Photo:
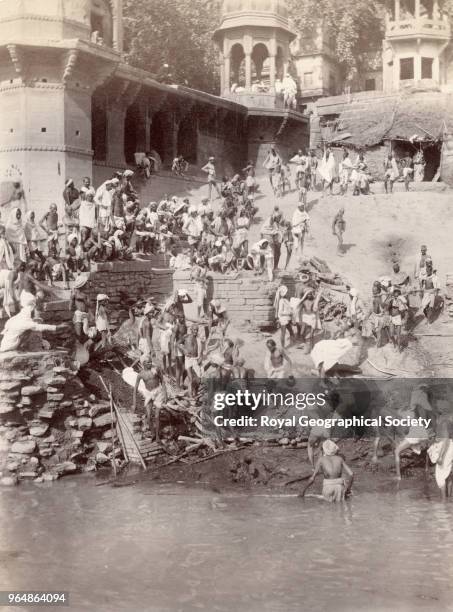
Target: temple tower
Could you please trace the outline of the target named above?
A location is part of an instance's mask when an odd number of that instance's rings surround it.
[[[408,87],[418,86],[438,88],[446,82],[447,61],[444,54],[451,38],[450,26],[447,15],[443,10],[443,0],[392,0],[392,10],[387,13],[385,39],[383,45],[383,73],[384,91],[391,92],[400,90]]]
[[[221,96],[238,101],[248,106],[274,106],[276,81],[282,80],[286,73],[290,56],[289,46],[295,35],[289,27],[287,7],[284,0],[224,0],[221,24],[214,34],[214,39],[220,48],[221,70]]]
[[[66,177],[73,177],[78,184],[83,176],[91,176],[92,166],[91,102],[93,91],[113,73],[121,60],[122,46],[122,0],[1,0],[0,8],[0,204],[4,209],[11,205],[12,183],[22,180],[25,197],[25,206],[34,208],[39,215],[48,207],[51,194],[61,194]]]

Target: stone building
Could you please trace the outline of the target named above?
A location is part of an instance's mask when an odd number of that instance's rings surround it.
[[[362,76],[362,86],[356,91],[343,92],[339,95],[319,97],[314,105],[311,123],[311,145],[321,147],[328,144],[338,148],[345,147],[366,152],[370,171],[377,178],[382,178],[382,161],[391,149],[400,157],[412,157],[422,154],[426,162],[423,181],[442,180],[453,186],[453,72],[451,28],[441,0],[392,0],[386,18],[385,37],[383,41],[382,70],[378,72],[378,61],[370,56],[370,71]],[[367,86],[367,81],[374,81]]]
[[[221,93],[222,97],[247,107],[248,156],[260,166],[271,144],[278,144],[282,154],[288,155],[302,146],[308,145],[309,135],[308,119],[298,111],[285,108],[281,87],[287,74],[291,55],[289,46],[295,35],[289,24],[287,8],[285,0],[224,0],[222,7],[222,16],[220,25],[213,37],[219,48],[221,68]]]
[[[446,52],[451,42],[451,31],[448,16],[443,10],[442,0],[393,0],[391,11],[387,11],[385,37],[383,44],[383,88],[385,92],[399,91],[404,88],[415,86],[438,89],[449,83],[453,86],[453,67],[450,69],[450,54]]]
[[[292,60],[299,80],[300,98],[301,104],[306,104],[325,96],[332,96],[341,93],[341,72],[335,54],[334,40],[325,26],[320,24],[314,31],[303,31],[298,33],[296,38],[291,45]]]
[[[390,93],[409,89],[413,87],[446,91],[453,89],[453,71],[451,29],[449,18],[444,6],[444,0],[389,0],[383,15],[383,34],[382,48],[364,50],[361,54],[361,72],[353,77],[351,81],[346,83],[343,78],[341,68],[335,56],[334,41],[327,27],[321,23],[314,31],[300,31],[291,46],[292,59],[298,75],[301,103],[305,104],[323,97],[361,91],[382,91]]]
[[[90,176],[96,185],[110,176],[113,171],[135,165],[135,153],[156,151],[167,168],[176,154],[182,154],[195,167],[203,165],[209,155],[217,156],[219,172],[231,172],[243,168],[248,159],[257,159],[269,143],[281,143],[288,133],[300,146],[308,142],[308,121],[299,113],[276,107],[275,96],[270,91],[267,99],[232,99],[224,89],[222,98],[177,85],[166,85],[156,81],[152,74],[126,64],[123,58],[122,0],[1,0],[0,5],[0,205],[4,213],[14,202],[41,214],[53,200],[62,208],[62,193],[66,179],[70,177],[79,185],[83,176]],[[243,31],[245,44],[256,41],[254,58],[259,68],[265,47],[270,58],[270,74],[278,73],[280,62],[286,62],[291,32],[288,26],[283,0],[263,0],[258,4],[262,22],[251,34]],[[223,20],[217,35],[233,31],[227,1]],[[239,13],[246,10],[248,19],[254,19],[256,11],[238,5]],[[152,196],[144,181],[139,185],[144,199]]]
[[[221,66],[221,96],[240,102],[244,102],[247,106],[264,106],[275,107],[276,80],[282,81],[288,69],[290,54],[289,46],[295,35],[289,27],[288,14],[285,2],[281,0],[225,0],[223,3],[222,22],[213,37],[220,47]],[[255,87],[261,83],[260,87]]]

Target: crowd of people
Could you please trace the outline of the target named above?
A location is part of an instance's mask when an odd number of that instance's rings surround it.
[[[326,147],[323,154],[322,158],[318,158],[314,150],[304,151],[300,149],[285,162],[275,149],[271,147],[263,166],[268,170],[270,182],[276,196],[281,198],[286,192],[291,190],[291,184],[299,193],[299,200],[306,201],[307,192],[322,190],[325,195],[333,195],[335,184],[339,186],[336,194],[344,196],[350,191],[353,196],[371,194],[370,186],[374,179],[372,175],[364,151],[357,152],[354,161],[348,148],[343,147],[339,161],[331,147]],[[392,193],[395,182],[400,181],[404,183],[406,191],[409,191],[411,180],[421,180],[426,163],[422,152],[418,152],[413,159],[410,155],[397,159],[395,152],[390,152],[387,157],[383,160],[382,177],[386,193]]]
[[[0,226],[0,272],[3,291],[3,307],[8,315],[13,310],[14,286],[19,265],[37,281],[48,282],[62,281],[65,287],[82,273],[89,271],[92,262],[120,259],[126,260],[158,252],[170,254],[170,267],[190,271],[197,288],[197,306],[201,314],[204,310],[207,272],[232,273],[247,269],[272,281],[278,268],[287,269],[294,256],[297,269],[303,264],[305,240],[310,233],[310,216],[306,209],[307,191],[318,189],[319,176],[324,177],[324,189],[333,187],[327,169],[334,175],[333,152],[327,148],[321,161],[312,150],[306,155],[301,149],[285,163],[275,148],[271,147],[263,163],[275,195],[293,187],[299,192],[297,206],[290,219],[286,220],[278,204],[261,223],[259,239],[249,243],[250,228],[258,212],[257,198],[259,191],[254,164],[250,161],[240,173],[218,180],[215,157],[211,157],[201,169],[207,176],[208,194],[197,203],[190,199],[165,195],[159,202],[141,203],[132,182],[133,171],[118,172],[95,189],[87,176],[77,188],[72,179],[68,179],[63,192],[64,216],[60,219],[57,205],[53,202],[40,220],[36,219],[34,211],[27,211],[24,219],[20,208],[11,209],[7,222]],[[371,298],[371,312],[367,316],[352,288],[350,307],[355,326],[360,327],[364,335],[374,336],[379,346],[388,338],[401,350],[402,331],[412,315],[408,302],[413,285],[396,263],[392,273],[374,283]],[[309,278],[308,286],[301,281],[296,298],[302,300],[289,319],[287,300],[282,294],[276,296],[276,319],[280,322],[283,340],[285,330],[292,335],[294,326],[301,328],[303,316],[312,331],[308,334],[312,341],[320,322],[312,320],[319,300],[316,284]],[[422,311],[428,319],[440,307],[439,284],[432,262],[424,247],[415,277],[422,297]],[[359,163],[366,164],[361,153],[354,165],[349,162],[349,152],[345,149],[339,170],[342,193],[346,193],[349,181],[363,185]],[[332,220],[332,232],[338,240],[338,253],[343,255],[343,237],[347,226],[342,207]],[[391,190],[398,168],[395,157],[391,153],[384,165],[386,184]],[[214,211],[213,198],[220,201]],[[303,280],[308,270],[301,270]],[[292,166],[295,170],[294,179],[291,175]]]
[[[84,289],[91,262],[126,259],[158,252],[171,254],[170,267],[190,270],[191,294],[179,289],[160,307],[151,298],[129,313],[132,322],[140,315],[135,346],[142,368],[138,373],[133,366],[124,368],[123,379],[134,388],[133,404],[135,408],[138,392],[144,397],[149,417],[154,414],[158,437],[160,411],[173,391],[186,387],[194,399],[203,376],[224,381],[254,377],[254,368],[248,368],[241,353],[241,341],[229,339],[230,319],[224,304],[218,299],[207,300],[207,272],[230,273],[245,269],[273,281],[276,269],[286,269],[295,255],[297,275],[294,294],[290,299],[288,287],[282,284],[276,290],[274,308],[279,330],[278,340],[266,340],[263,365],[267,378],[291,380],[295,371],[287,347],[295,344],[306,347],[314,367],[313,373],[324,379],[361,372],[359,367],[345,365],[341,358],[364,338],[373,338],[377,347],[390,343],[398,351],[403,350],[405,331],[416,325],[420,312],[429,322],[442,307],[439,281],[426,245],[422,246],[411,274],[404,272],[396,262],[391,273],[376,280],[364,301],[353,286],[345,284],[346,303],[327,322],[321,314],[326,301],[322,280],[306,263],[303,256],[305,240],[310,231],[310,217],[306,210],[307,191],[318,189],[321,176],[325,193],[331,192],[336,169],[333,152],[327,148],[322,159],[300,150],[285,163],[275,148],[270,149],[263,164],[276,197],[294,186],[299,195],[296,209],[287,220],[278,204],[260,224],[260,239],[249,246],[249,230],[258,212],[257,197],[259,190],[253,162],[248,163],[241,173],[217,180],[216,161],[212,156],[202,168],[207,177],[208,195],[196,204],[188,198],[167,197],[142,205],[132,183],[133,171],[118,172],[95,189],[87,177],[79,187],[69,178],[63,191],[64,215],[60,220],[57,204],[52,204],[39,221],[32,210],[23,215],[21,209],[13,207],[5,224],[0,225],[0,287],[3,291],[3,306],[8,318],[0,351],[15,350],[24,331],[59,331],[61,326],[41,324],[35,316],[40,301],[33,283],[62,281],[66,287],[72,279],[73,325],[77,341],[76,356],[80,364],[86,363],[94,351],[114,346],[109,319],[109,295],[98,293],[94,314]],[[341,193],[346,193],[350,182],[363,193],[369,188],[365,182],[366,162],[361,153],[352,165],[346,149],[339,168]],[[339,209],[332,221],[332,232],[338,241],[338,253],[342,254],[346,224],[344,208]],[[392,189],[399,166],[391,154],[384,164],[384,179],[387,189]],[[341,462],[325,459],[317,466],[335,480]],[[196,315],[189,320],[184,305],[194,302]],[[335,448],[326,446],[324,456],[335,455]],[[414,308],[413,293],[420,295],[420,303]],[[19,302],[22,311],[13,316]],[[214,212],[213,199],[220,200]]]
[[[332,298],[324,296],[326,289],[317,273],[312,271],[308,265],[302,265],[299,271],[293,297],[289,298],[288,288],[282,284],[277,290],[274,305],[276,319],[280,328],[280,349],[273,340],[274,345],[272,355],[277,358],[267,367],[268,377],[283,378],[291,374],[291,362],[284,350],[295,343],[307,343],[317,372],[321,377],[359,373],[352,368],[341,364],[341,359],[361,338],[372,340],[378,349],[388,344],[400,353],[407,344],[407,335],[423,320],[431,324],[442,310],[444,302],[438,277],[431,257],[428,253],[426,245],[422,245],[411,273],[401,270],[400,264],[394,262],[391,272],[374,281],[369,295],[362,297],[357,289],[346,283],[344,287],[345,299],[335,310],[330,309],[331,317],[324,318],[324,308]],[[344,212],[341,208],[333,222],[334,234],[338,235],[340,247],[345,226]]]

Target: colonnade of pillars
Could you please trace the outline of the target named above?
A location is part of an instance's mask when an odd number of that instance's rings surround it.
[[[228,92],[230,88],[231,84],[232,67],[231,64],[231,56],[227,54],[223,59],[221,67],[221,89],[222,93]],[[245,90],[250,91],[252,84],[252,53],[245,53],[244,57],[245,73]],[[277,55],[269,55],[267,59],[269,63],[269,83],[270,91],[274,91],[277,74]],[[288,63],[285,59],[283,62],[283,74],[287,74]]]
[[[401,0],[395,0],[395,20],[398,21],[401,19],[402,12],[401,9]],[[414,18],[419,19],[421,15],[421,0],[415,0],[415,7]],[[439,9],[439,5],[438,0],[433,0],[433,12],[432,12],[434,19],[439,18],[440,14]]]

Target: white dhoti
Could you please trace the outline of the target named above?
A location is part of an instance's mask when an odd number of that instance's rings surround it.
[[[315,330],[320,329],[321,329],[321,326],[318,318],[316,313],[312,312],[306,313],[302,312],[302,316],[301,319],[302,323],[303,323],[308,326]]]
[[[324,478],[323,485],[322,494],[325,500],[329,502],[340,502],[344,500],[346,490],[344,480],[341,478],[332,479]]]
[[[147,356],[151,354],[151,352],[149,344],[147,339],[143,337],[140,337],[138,341],[138,348],[142,356]]]
[[[151,401],[157,408],[161,408],[163,404],[163,394],[161,385],[152,390],[148,389],[143,381],[141,381],[138,387],[138,391],[145,401],[145,404],[149,404]],[[132,387],[135,387],[136,382],[138,374],[133,368],[129,367],[123,370],[122,374],[122,378],[126,383]]]
[[[427,430],[422,426],[414,425],[416,426],[411,426],[404,440],[406,442],[410,445],[412,451],[419,455],[422,451],[427,446],[429,439],[429,435]]]
[[[197,376],[201,376],[202,372],[200,366],[198,362],[198,358],[197,357],[193,357],[185,356],[185,366],[186,370],[192,369],[192,370]]]
[[[409,167],[404,167],[403,170],[403,176],[405,179],[409,177],[409,178],[412,177],[413,171],[413,169]]]
[[[435,293],[432,293],[428,291],[423,294],[423,295],[421,303],[421,311],[425,310],[425,308],[429,307],[434,308],[435,302],[435,297],[436,297]]]
[[[343,186],[347,186],[349,182],[350,171],[348,170],[342,170],[340,174],[340,184]]]
[[[435,472],[436,483],[440,489],[444,486],[452,471],[453,465],[453,444],[452,440],[448,440],[448,445],[443,457],[442,462],[438,462],[441,450],[444,444],[444,441],[435,442],[428,450],[428,454],[432,462],[436,463]]]

